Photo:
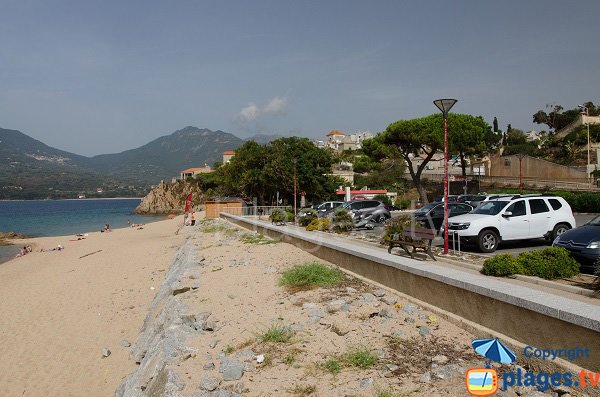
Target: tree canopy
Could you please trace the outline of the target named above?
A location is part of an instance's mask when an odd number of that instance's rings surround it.
[[[389,158],[392,150],[397,152],[404,159],[414,185],[417,189],[423,201],[427,202],[427,196],[421,181],[422,173],[428,163],[438,151],[443,149],[444,141],[443,119],[441,114],[434,114],[420,118],[409,120],[401,120],[391,123],[384,132],[374,138],[362,149],[380,158]],[[461,164],[463,168],[463,176],[466,172],[466,157],[483,154],[495,148],[499,143],[500,135],[492,131],[490,126],[480,117],[462,114],[450,113],[448,119],[449,143],[449,153],[457,153],[461,158]],[[412,163],[412,159],[417,156],[421,156],[421,162]]]
[[[330,151],[317,148],[308,138],[287,137],[275,140],[265,145],[260,145],[253,141],[249,141],[236,150],[236,155],[227,163],[218,168],[212,175],[208,174],[199,176],[199,182],[204,189],[211,189],[212,194],[230,196],[239,196],[247,200],[257,199],[258,203],[263,205],[274,201],[278,191],[280,197],[292,202],[294,186],[294,158],[296,162],[297,193],[305,192],[308,200],[320,200],[333,198],[337,187],[343,184],[339,179],[330,175],[333,162],[333,157]]]

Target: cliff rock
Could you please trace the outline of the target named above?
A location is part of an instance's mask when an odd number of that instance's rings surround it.
[[[178,180],[170,184],[163,181],[146,195],[135,210],[135,213],[142,214],[163,214],[172,213],[176,214],[183,213],[185,208],[185,198],[191,193],[193,198],[192,203],[192,207],[196,209],[203,200],[203,195],[197,183]]]

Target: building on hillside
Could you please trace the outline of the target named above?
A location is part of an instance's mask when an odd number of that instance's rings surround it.
[[[223,164],[225,164],[229,163],[231,159],[235,156],[236,152],[234,151],[226,151],[224,152],[223,153]]]
[[[332,173],[325,175],[337,176],[343,179],[350,185],[354,185],[354,178],[353,163],[343,161],[338,164],[334,164],[332,167]]]
[[[444,154],[442,151],[438,151],[425,166],[421,175],[425,177],[428,175],[444,175]],[[449,158],[448,165],[448,175],[462,175],[462,169],[459,157],[457,155],[453,155]],[[415,172],[427,157],[426,153],[421,153],[418,155],[409,155],[412,166]],[[410,175],[410,172],[407,165],[405,169],[405,174]],[[467,166],[469,166],[469,161],[467,158]]]
[[[362,141],[373,137],[373,134],[367,131],[361,131],[348,135],[338,130],[331,130],[326,136],[326,140],[317,140],[313,143],[320,148],[330,148],[337,152],[341,152],[345,150],[357,150],[361,148]]]
[[[213,170],[209,165],[205,164],[203,167],[189,168],[182,171],[181,171],[180,175],[180,179],[186,180],[189,177],[193,177],[197,175],[198,174],[208,173],[213,172]]]

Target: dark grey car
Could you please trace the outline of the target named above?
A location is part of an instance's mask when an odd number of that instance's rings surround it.
[[[584,273],[593,273],[595,270],[595,265],[600,259],[600,216],[598,216],[582,226],[567,231],[557,236],[553,243],[553,246],[561,247],[567,249],[570,253],[581,265],[581,271]]]

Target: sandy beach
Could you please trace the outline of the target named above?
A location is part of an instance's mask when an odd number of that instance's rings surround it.
[[[134,343],[150,303],[162,281],[164,273],[183,237],[175,234],[181,223],[181,218],[146,224],[142,230],[134,228],[116,229],[109,233],[89,233],[85,240],[69,241],[77,238],[72,236],[16,240],[15,244],[33,244],[33,252],[0,265],[0,388],[2,396],[111,396],[123,377],[135,369],[135,363],[129,359],[129,348],[122,346],[126,341]],[[40,249],[51,249],[59,244],[66,248],[60,251],[40,252]],[[110,356],[104,359],[102,353],[105,348],[111,351]]]

